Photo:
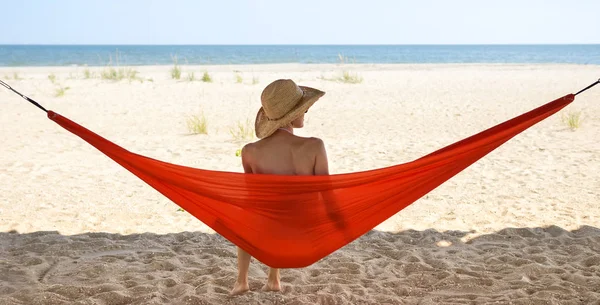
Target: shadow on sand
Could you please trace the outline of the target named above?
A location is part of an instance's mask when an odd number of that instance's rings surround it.
[[[260,292],[266,278],[267,267],[253,260],[250,272],[250,292],[236,298],[228,295],[236,276],[236,247],[217,234],[190,232],[162,235],[150,233],[127,235],[104,233],[90,233],[68,236],[53,232],[39,232],[20,234],[16,232],[0,233],[0,304],[388,304],[600,304],[600,229],[588,226],[572,231],[553,226],[544,228],[507,228],[497,232],[473,237],[472,232],[456,231],[438,232],[434,230],[417,231],[409,230],[396,233],[372,231],[308,268],[282,270],[282,293]]]

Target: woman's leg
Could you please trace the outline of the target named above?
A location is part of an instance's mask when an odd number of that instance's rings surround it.
[[[243,293],[249,290],[248,279],[248,273],[251,256],[245,251],[238,247],[238,277],[234,286],[230,294],[235,295]]]
[[[281,290],[280,283],[280,276],[279,269],[275,268],[270,268],[268,276],[267,284],[263,287],[263,290],[268,291],[279,291]]]

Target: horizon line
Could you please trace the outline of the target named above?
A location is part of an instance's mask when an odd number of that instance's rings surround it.
[[[143,44],[127,44],[112,43],[108,44],[104,43],[92,44],[80,44],[60,43],[56,44],[42,43],[0,43],[0,46],[510,46],[531,45],[531,46],[540,45],[600,45],[600,42],[596,43],[418,43],[396,44],[388,44],[384,43],[380,44]]]

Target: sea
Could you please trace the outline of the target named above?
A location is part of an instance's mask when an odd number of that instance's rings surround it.
[[[8,67],[31,66],[106,66],[110,65],[133,66],[156,65],[228,65],[298,63],[302,64],[339,63],[378,64],[426,64],[477,63],[504,64],[567,64],[600,65],[600,44],[577,45],[565,44],[563,45],[0,45],[0,66]]]

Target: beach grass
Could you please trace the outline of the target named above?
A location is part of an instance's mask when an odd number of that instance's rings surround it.
[[[339,76],[328,78],[322,75],[318,79],[329,81],[333,81],[350,84],[355,84],[362,83],[364,79],[359,73],[355,72],[351,72],[345,68]],[[348,57],[338,52],[338,62],[341,66],[351,62],[353,64],[357,63],[355,59],[350,60]]]
[[[188,75],[186,79],[191,82],[195,81],[196,80],[195,77],[195,73],[193,72],[189,73],[188,74]]]
[[[131,68],[115,68],[110,66],[101,72],[101,78],[104,80],[120,81],[121,80],[126,79],[130,81],[137,80],[142,80],[137,76],[139,72]]]
[[[178,66],[178,61],[177,56],[172,56],[173,63],[173,67],[170,72],[171,74],[171,78],[174,79],[179,80],[181,77],[181,69],[179,65]]]
[[[175,65],[171,70],[171,78],[174,79],[179,80],[181,77],[181,70],[179,66]]]
[[[355,84],[362,83],[364,79],[363,78],[360,74],[347,71],[342,71],[341,75],[334,77],[329,78],[322,75],[317,79],[328,81],[340,82],[342,83]]]
[[[193,134],[208,134],[207,127],[207,120],[204,114],[203,113],[199,115],[193,115],[188,118],[186,122],[187,127],[189,132]]]
[[[567,127],[573,131],[581,127],[582,119],[582,112],[578,111],[573,111],[562,115],[562,121]]]
[[[353,73],[347,70],[342,70],[341,75],[333,78],[325,78],[323,75],[319,78],[323,80],[334,81],[351,84],[355,84],[362,83],[363,77],[357,73]],[[341,53],[338,53],[338,64],[343,65],[350,63],[355,64],[356,62],[355,58],[350,59],[346,56]]]
[[[235,82],[239,84],[240,84],[244,81],[243,80],[242,76],[238,73],[236,73],[235,76]]]
[[[250,119],[248,119],[244,122],[238,120],[237,125],[229,130],[234,140],[252,140],[254,137],[254,128],[252,123]]]
[[[338,78],[338,82],[339,81],[343,83],[348,83],[353,84],[362,83],[363,79],[364,78],[357,73],[352,73],[348,71],[343,71],[341,77]]]
[[[212,77],[210,75],[207,71],[205,71],[202,77],[202,81],[205,82],[209,82],[209,83],[213,81]]]
[[[56,75],[52,73],[49,75],[48,76],[48,80],[49,78],[50,82],[54,84],[56,80]]]
[[[343,64],[350,63],[350,61],[348,57],[343,55],[344,54],[338,53],[338,60],[339,64]],[[355,58],[353,58],[352,61],[353,64],[357,63],[356,62]]]
[[[70,87],[66,87],[60,86],[55,90],[55,97],[63,97],[65,95],[66,91],[70,89]]]
[[[120,81],[126,79],[130,81],[136,80],[143,81],[138,75],[138,71],[132,68],[120,67],[119,64],[119,53],[117,49],[115,56],[116,67],[112,65],[112,54],[109,58],[109,62],[106,69],[103,70],[100,75],[101,79],[106,80],[116,81]],[[84,72],[84,77],[88,78],[93,76],[87,68]]]

